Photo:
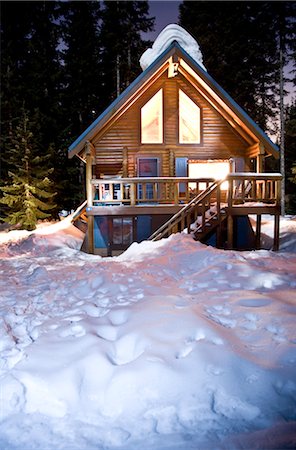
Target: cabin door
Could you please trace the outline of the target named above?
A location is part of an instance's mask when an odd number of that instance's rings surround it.
[[[175,160],[175,173],[176,177],[188,177],[188,158],[184,157],[176,157]],[[187,188],[186,183],[179,183],[179,194],[182,198],[182,196],[186,196]]]
[[[159,177],[159,158],[151,158],[138,158],[138,177]],[[153,200],[153,196],[155,195],[153,191],[153,184],[149,183],[139,184],[138,195],[139,199]]]

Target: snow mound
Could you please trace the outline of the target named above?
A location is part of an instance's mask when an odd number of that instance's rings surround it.
[[[72,214],[63,220],[56,222],[41,222],[34,231],[20,230],[15,230],[0,233],[0,257],[3,258],[15,255],[35,255],[46,256],[50,250],[64,249],[66,247],[71,249],[80,250],[84,237],[84,233],[82,232],[72,224]]]
[[[111,258],[87,255],[69,247],[69,240],[77,232],[70,223],[64,222],[34,232],[17,242],[15,234],[7,233],[5,246],[14,244],[14,251],[0,262],[0,448],[4,450],[140,450],[185,450],[208,449],[234,450],[296,448],[295,426],[296,408],[296,343],[295,324],[296,302],[296,254],[287,251],[277,253],[264,250],[243,252],[219,250],[194,241],[188,234],[177,234],[157,242],[134,243],[123,255]],[[283,231],[295,236],[296,222],[285,219]]]
[[[165,49],[174,41],[177,41],[182,48],[205,70],[207,70],[203,64],[203,57],[198,44],[196,40],[183,28],[176,24],[170,24],[163,29],[156,39],[154,43],[151,48],[147,49],[143,54],[140,59],[140,64],[143,71],[156,60],[158,56],[162,54]]]

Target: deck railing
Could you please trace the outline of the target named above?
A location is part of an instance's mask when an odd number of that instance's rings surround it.
[[[278,173],[243,173],[232,173],[227,176],[228,184],[229,182],[228,191],[228,206],[231,207],[243,203],[250,203],[252,202],[269,204],[280,205],[281,184],[282,176]]]
[[[125,204],[133,206],[144,204],[183,204],[187,203],[200,192],[204,191],[211,184],[214,182],[214,178],[200,178],[178,177],[148,177],[146,178],[126,178],[94,179],[91,181],[94,188],[94,197],[93,204],[94,206],[118,204]]]
[[[93,206],[124,204],[132,206],[144,204],[168,204],[172,205],[187,204],[200,193],[206,190],[215,180],[214,178],[165,177],[148,177],[146,178],[126,178],[92,179],[91,182],[94,189]],[[230,208],[243,203],[257,202],[280,205],[280,188],[282,176],[278,173],[263,173],[243,172],[241,173],[231,173],[226,178],[228,185],[227,190],[221,189],[222,201],[227,201]]]

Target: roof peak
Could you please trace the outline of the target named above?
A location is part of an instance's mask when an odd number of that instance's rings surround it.
[[[169,24],[162,30],[154,42],[151,48],[148,48],[142,55],[140,59],[140,64],[143,71],[148,68],[158,56],[164,52],[164,51],[172,42],[176,41],[205,71],[206,69],[203,63],[203,57],[198,44],[191,34],[188,33],[185,29],[180,26],[176,24]]]

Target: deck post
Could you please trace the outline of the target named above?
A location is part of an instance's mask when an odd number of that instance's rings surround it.
[[[227,218],[227,248],[229,249],[233,249],[233,218],[230,214]]]
[[[175,176],[175,170],[174,166],[175,162],[175,155],[174,150],[170,149],[169,152],[169,176],[171,177]]]
[[[86,186],[87,208],[91,208],[93,205],[93,187],[91,182],[92,178],[92,168],[93,154],[90,142],[86,142],[85,146],[86,154]],[[90,215],[88,217],[88,253],[94,253],[94,217]]]
[[[259,147],[259,152],[257,156],[256,163],[256,169],[258,173],[263,173],[263,164],[265,151],[264,147],[260,142]]]
[[[260,249],[261,237],[261,215],[257,215],[256,218],[256,238],[255,245],[256,249]]]
[[[279,239],[280,221],[280,216],[279,214],[275,214],[274,229],[274,238],[273,249],[274,251],[278,251],[279,249]]]
[[[87,230],[88,234],[88,253],[93,254],[94,252],[94,216],[88,216],[88,226]]]
[[[174,186],[174,204],[177,205],[178,205],[179,201],[179,187],[177,183],[175,183]]]
[[[218,225],[216,235],[216,242],[217,248],[221,248],[222,243],[221,222],[221,187],[219,184],[217,191],[217,215]]]
[[[131,206],[135,206],[136,204],[136,185],[135,183],[131,183],[130,188],[130,202]]]
[[[128,176],[128,149],[129,148],[125,147],[123,149],[123,157],[122,170],[122,174],[123,178],[127,178]]]
[[[91,182],[92,178],[92,164],[93,158],[92,154],[90,150],[90,145],[87,141],[85,148],[86,148],[86,189],[87,203],[87,207],[92,207],[93,205],[93,187]]]

